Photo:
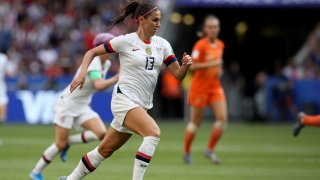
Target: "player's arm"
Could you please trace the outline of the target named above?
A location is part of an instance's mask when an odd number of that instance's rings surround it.
[[[82,63],[81,68],[79,75],[75,78],[71,84],[70,89],[71,92],[73,92],[79,85],[81,89],[85,81],[86,73],[87,75],[87,70],[90,64],[96,55],[97,56],[102,55],[107,53],[106,48],[105,49],[104,45],[100,45],[87,51],[84,56]]]
[[[117,82],[119,78],[119,74],[114,75],[114,76],[108,79],[103,79],[102,75],[100,71],[90,71],[88,74],[89,77],[92,82],[95,89],[99,91],[103,90],[111,86]]]
[[[223,61],[220,59],[218,60],[202,62],[193,62],[190,68],[192,71],[195,70],[206,69],[212,67],[216,67],[221,66]]]
[[[192,59],[189,54],[188,56],[186,53],[183,54],[182,63],[181,67],[177,61],[175,61],[168,65],[168,68],[169,70],[173,75],[176,79],[181,80],[186,76],[188,70],[192,63]]]

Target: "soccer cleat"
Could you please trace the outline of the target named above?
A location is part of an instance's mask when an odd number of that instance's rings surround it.
[[[60,154],[60,157],[63,162],[65,162],[67,159],[67,154],[70,147],[70,145],[68,145],[65,147],[66,148],[62,150]]]
[[[61,176],[57,179],[60,180],[67,180],[67,176]]]
[[[305,114],[304,112],[300,112],[299,114],[298,112],[297,119],[296,117],[297,121],[294,126],[293,129],[293,136],[296,137],[298,136],[301,130],[304,126],[302,123],[301,119],[302,121],[302,119],[305,115]]]
[[[184,160],[185,164],[192,164],[192,160],[190,155],[189,154],[185,154],[183,157],[183,162]]]
[[[44,180],[44,179],[41,173],[33,173],[33,172],[29,174],[29,176],[31,179],[32,180]]]
[[[221,161],[216,154],[215,152],[214,154],[214,152],[207,149],[207,150],[204,151],[204,156],[209,159],[210,159],[211,162],[215,164],[221,164]]]

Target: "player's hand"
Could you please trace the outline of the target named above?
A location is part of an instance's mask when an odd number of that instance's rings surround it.
[[[192,59],[190,55],[189,55],[185,52],[184,52],[182,60],[182,64],[183,66],[187,66],[187,67],[191,66],[192,62]]]
[[[85,81],[85,75],[82,74],[84,73],[80,73],[72,82],[70,87],[70,91],[71,93],[79,86],[80,86],[80,90],[83,86]]]

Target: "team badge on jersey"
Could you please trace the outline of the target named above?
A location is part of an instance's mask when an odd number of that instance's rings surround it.
[[[163,53],[162,52],[162,49],[160,47],[156,47],[158,55],[159,54]]]
[[[152,51],[150,47],[147,47],[145,50],[148,55],[151,55],[152,53]]]

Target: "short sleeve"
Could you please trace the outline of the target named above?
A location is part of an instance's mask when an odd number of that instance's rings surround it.
[[[201,61],[203,59],[204,55],[204,51],[202,45],[202,44],[199,40],[194,46],[192,52],[191,56],[192,56],[193,61]]]
[[[121,35],[121,36],[116,37],[105,43],[104,46],[106,50],[106,52],[111,53],[117,53],[121,52],[125,43],[125,36]]]
[[[174,62],[177,61],[177,58],[176,58],[172,48],[169,42],[165,40],[164,41],[164,59],[163,63],[167,65],[165,66],[168,66]]]

